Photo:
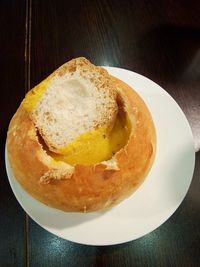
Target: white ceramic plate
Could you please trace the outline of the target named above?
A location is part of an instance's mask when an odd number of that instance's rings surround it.
[[[193,138],[190,127],[185,116],[177,104],[168,93],[155,83],[139,74],[127,70],[110,67],[106,67],[109,73],[119,78],[124,81],[136,90],[146,103],[151,112],[156,127],[157,137],[157,151],[155,161],[151,170],[145,181],[133,195],[115,207],[106,212],[98,212],[86,214],[66,213],[46,206],[34,199],[28,194],[23,189],[18,183],[13,175],[6,154],[6,165],[9,181],[13,191],[17,199],[23,208],[29,215],[32,219],[45,229],[54,234],[65,239],[84,244],[95,245],[108,245],[117,244],[133,240],[143,236],[157,228],[170,217],[182,202],[187,192],[191,182],[194,168],[195,156]]]

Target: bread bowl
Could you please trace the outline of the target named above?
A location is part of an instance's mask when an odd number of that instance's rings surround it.
[[[63,65],[40,84],[31,90],[22,102],[10,123],[7,136],[7,148],[9,161],[14,175],[23,188],[35,198],[48,206],[65,211],[76,212],[90,212],[109,208],[131,195],[143,181],[152,166],[156,150],[156,134],[154,124],[150,112],[142,99],[135,91],[122,81],[109,75],[104,69],[93,65],[84,58],[77,58]],[[69,117],[61,119],[68,125],[67,132],[72,132],[69,139],[68,134],[59,143],[59,137],[64,132],[60,120],[56,127],[54,119],[59,120],[61,113],[57,112],[56,96],[49,101],[43,102],[44,98],[48,99],[47,93],[57,89],[65,78],[71,74],[76,81],[83,83],[82,78],[86,79],[85,72],[88,80],[94,84],[95,90],[93,94],[81,104],[81,97],[88,97],[90,85],[85,83],[83,88],[70,82],[72,89],[72,95],[66,94],[64,106],[69,97],[76,107],[71,109],[77,111],[77,107],[84,106],[79,111],[81,118],[72,113],[71,127]],[[39,124],[45,113],[51,114],[52,128],[48,128],[50,123]],[[82,123],[84,109],[94,123]],[[103,96],[101,100],[106,99],[105,103],[98,101],[99,97],[98,92],[102,93],[103,89]],[[90,105],[91,101],[99,102],[92,109]],[[61,86],[61,94],[66,90],[65,86]],[[78,125],[78,129],[72,127],[74,122]],[[77,71],[81,79],[74,76]],[[70,112],[63,107],[60,111]],[[63,106],[58,98],[59,108]],[[90,116],[91,112],[95,113],[95,117]],[[38,109],[40,103],[44,109]],[[59,130],[54,132],[54,127]],[[87,107],[83,105],[86,101]],[[54,112],[58,115],[54,117]],[[97,113],[102,114],[98,117]]]

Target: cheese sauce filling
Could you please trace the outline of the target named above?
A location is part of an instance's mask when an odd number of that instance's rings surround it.
[[[53,158],[58,161],[63,161],[71,165],[80,164],[93,164],[97,163],[111,159],[113,155],[123,147],[124,147],[127,142],[130,130],[128,128],[127,120],[124,113],[121,114],[119,113],[116,119],[115,125],[110,133],[104,128],[98,128],[100,129],[90,131],[81,135],[75,139],[69,144],[61,150],[59,154],[52,153]]]
[[[51,77],[50,75],[48,78],[44,80],[38,85],[33,89],[27,93],[25,98],[22,103],[22,104],[24,108],[27,112],[32,112],[32,111],[36,106],[37,104],[40,100],[45,92],[45,91],[48,87]]]
[[[51,155],[54,160],[59,161],[63,161],[71,165],[80,164],[94,164],[111,159],[113,155],[123,147],[124,147],[127,142],[130,131],[130,124],[125,113],[125,112],[120,111],[117,116],[114,127],[110,132],[105,128],[101,128],[84,133],[79,136],[66,146],[61,149],[59,155],[48,150],[48,154]],[[24,109],[28,112],[32,112],[35,107],[42,97],[50,82],[52,76],[50,76],[43,81],[26,95],[25,99],[23,101],[23,105]]]

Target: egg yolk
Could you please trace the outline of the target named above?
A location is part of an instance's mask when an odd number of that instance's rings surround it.
[[[129,132],[127,120],[124,113],[122,114],[119,113],[116,119],[115,125],[110,133],[106,128],[101,128],[84,133],[75,139],[69,144],[65,147],[60,150],[60,154],[53,153],[53,158],[58,161],[63,161],[71,165],[80,164],[93,164],[97,163],[111,159],[113,155],[123,147],[124,147],[127,142]]]

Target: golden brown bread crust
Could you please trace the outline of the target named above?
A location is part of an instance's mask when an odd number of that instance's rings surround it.
[[[49,206],[66,211],[78,211],[85,212],[98,210],[111,207],[127,197],[141,184],[150,169],[154,159],[156,147],[156,135],[154,125],[150,114],[146,106],[143,101],[136,92],[131,89],[127,84],[113,77],[113,81],[124,103],[126,111],[130,119],[132,128],[129,140],[126,146],[114,155],[111,161],[101,163],[94,165],[76,165],[73,167],[64,163],[57,163],[45,152],[41,144],[39,143],[37,133],[33,123],[28,113],[20,106],[10,123],[7,138],[7,147],[9,160],[14,174],[17,179],[24,188],[35,198]]]

